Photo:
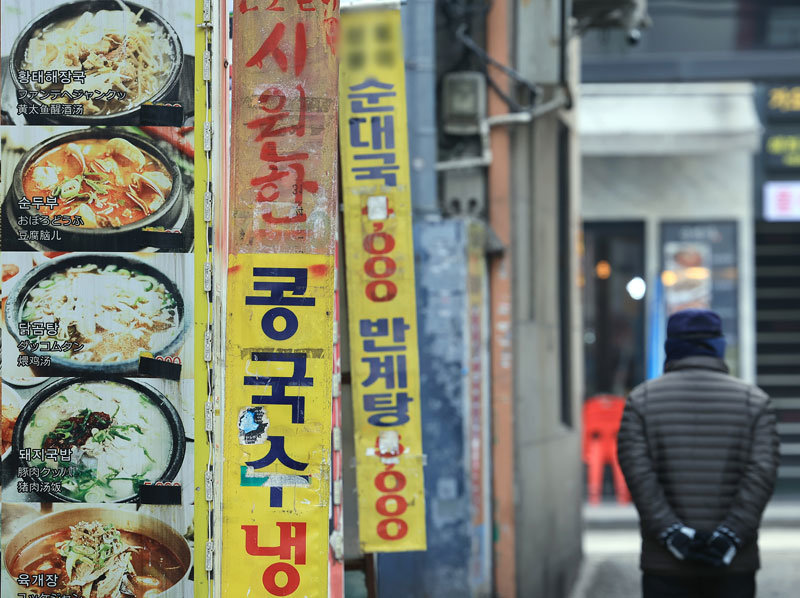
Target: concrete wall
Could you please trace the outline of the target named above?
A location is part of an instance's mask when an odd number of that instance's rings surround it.
[[[469,411],[466,398],[469,368],[468,289],[468,221],[458,219],[445,220],[429,218],[418,220],[414,226],[415,256],[420,363],[420,404],[422,416],[423,449],[426,455],[425,480],[427,550],[423,552],[387,553],[379,555],[379,597],[386,598],[461,598],[488,596],[471,585],[470,564],[472,533],[472,516],[469,479],[470,459],[468,436]]]
[[[581,561],[582,497],[580,442],[580,403],[583,383],[582,366],[581,322],[577,284],[577,247],[579,178],[574,129],[570,135],[572,140],[571,193],[567,199],[560,198],[557,154],[560,122],[572,126],[569,114],[556,112],[536,120],[534,124],[516,132],[512,149],[514,202],[514,379],[517,500],[517,595],[521,597],[560,598],[568,594]],[[571,342],[571,363],[561,362],[561,317],[569,317]],[[569,201],[569,240],[563,248],[559,241],[559,209],[561,201]],[[569,376],[571,422],[565,423],[562,402],[561,372],[565,367]],[[569,283],[567,297],[560,296],[559,277],[565,267]]]
[[[585,221],[611,221],[632,220],[645,221],[646,248],[646,280],[649,286],[660,276],[660,222],[665,221],[737,220],[738,224],[739,280],[739,336],[741,347],[741,376],[753,382],[755,373],[754,261],[752,153],[741,149],[725,153],[634,157],[625,156],[583,157],[582,214]]]

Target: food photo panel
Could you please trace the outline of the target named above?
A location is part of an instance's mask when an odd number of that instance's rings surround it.
[[[169,127],[29,127],[15,126],[0,129],[0,147],[2,166],[2,251],[98,251],[120,252],[135,251],[188,252],[193,247],[194,137],[192,132]]]
[[[2,0],[2,124],[120,125],[185,126],[192,121],[194,102],[194,3],[187,0],[87,0],[68,2],[53,0]]]
[[[193,444],[192,383],[165,380],[137,379],[108,376],[40,379],[35,387],[16,389],[3,384],[3,396],[12,398],[14,407],[3,414],[3,432],[9,443],[3,443],[3,502],[72,502],[91,503],[191,504],[193,488]]]
[[[192,378],[194,357],[192,300],[193,296],[193,256],[184,254],[67,253],[53,257],[35,252],[2,252],[3,263],[17,273],[3,283],[4,297],[2,303],[3,343],[2,375],[5,383],[27,385],[32,378],[56,376],[117,376],[162,378],[175,380]]]
[[[140,506],[129,504],[93,505],[60,503],[52,504],[11,504],[5,503],[2,514],[2,598],[12,598],[36,596],[58,596],[62,598],[151,598],[158,596],[165,598],[190,598],[194,596],[192,580],[193,575],[194,532],[191,509],[183,506]]]

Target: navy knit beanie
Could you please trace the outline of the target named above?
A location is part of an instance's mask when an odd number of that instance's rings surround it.
[[[674,314],[669,318],[667,326],[667,339],[665,344],[666,360],[668,362],[691,356],[701,355],[724,358],[726,342],[722,334],[722,324],[720,316],[713,311],[697,309],[687,309]]]

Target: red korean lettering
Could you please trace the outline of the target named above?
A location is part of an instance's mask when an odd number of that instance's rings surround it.
[[[266,568],[262,577],[262,583],[265,589],[272,595],[281,597],[290,595],[298,590],[301,581],[299,573],[293,566],[287,563],[277,562]],[[280,572],[284,574],[286,578],[284,584],[279,586],[277,577]]]
[[[288,71],[288,59],[284,51],[279,47],[286,31],[286,24],[277,22],[273,30],[257,51],[246,63],[247,67],[257,66],[259,69],[263,68],[265,59],[271,57],[283,73]],[[297,23],[295,27],[295,42],[293,62],[295,75],[299,76],[304,70],[308,51],[305,23]]]
[[[280,170],[277,165],[272,164],[268,175],[251,179],[251,185],[259,189],[256,199],[257,202],[275,202],[281,195],[278,183],[282,179],[290,175],[290,172]],[[314,193],[319,192],[319,183],[305,179],[305,168],[301,163],[287,165],[295,174],[294,182],[291,186],[291,193],[294,197],[293,202],[298,206],[302,206],[305,192]],[[288,222],[306,222],[307,214],[299,210],[294,216],[276,217],[269,213],[263,215],[264,220],[271,223]]]
[[[378,523],[376,531],[380,538],[389,541],[400,540],[408,534],[408,524],[398,516],[406,512],[408,504],[405,498],[398,493],[406,487],[407,483],[406,477],[402,472],[391,469],[387,469],[376,476],[374,480],[374,485],[383,495],[378,498],[375,505],[376,511],[385,518]]]
[[[388,278],[394,274],[396,270],[396,263],[392,258],[385,256],[375,256],[370,258],[365,262],[364,267],[365,273],[372,278]],[[377,267],[378,263],[383,265],[382,271],[379,272]]]
[[[276,142],[265,142],[262,146],[260,154],[260,159],[265,162],[296,162],[308,159],[308,153],[302,152],[280,155],[278,151]]]
[[[256,198],[256,202],[272,202],[276,200],[281,196],[276,182],[291,174],[287,171],[280,171],[276,165],[270,165],[270,173],[264,176],[251,179],[251,186],[259,188]],[[273,189],[272,193],[268,195],[266,193],[268,189]]]
[[[376,501],[376,509],[378,513],[386,517],[392,517],[402,515],[407,509],[407,502],[401,495],[383,495]],[[390,505],[394,505],[394,510],[390,510]]]
[[[407,483],[405,475],[398,471],[392,470],[388,470],[383,472],[382,472],[375,478],[374,483],[376,487],[379,491],[384,493],[399,492],[403,490]],[[394,480],[392,487],[389,487],[387,483],[388,479]]]
[[[365,236],[363,243],[364,250],[372,255],[389,253],[395,248],[395,241],[392,235],[385,232],[375,232]]]
[[[282,71],[286,72],[288,65],[288,61],[284,52],[278,47],[283,37],[286,27],[284,23],[278,23],[259,49],[246,63],[246,67],[258,66],[259,69],[263,68],[263,61],[270,55]]]
[[[240,0],[239,5],[239,10],[241,14],[245,14],[248,12],[256,11],[260,8],[257,6],[253,6],[251,7],[247,5],[248,0]],[[264,10],[270,11],[283,12],[285,9],[279,5],[281,0],[272,0],[272,3]]]
[[[408,526],[406,522],[399,518],[383,519],[378,525],[376,530],[380,538],[389,541],[395,541],[401,539],[407,535],[408,530]],[[393,523],[395,527],[394,532],[390,527]]]
[[[303,72],[305,66],[307,54],[307,47],[305,23],[297,23],[295,30],[295,54],[294,59],[295,75],[298,76]]]
[[[302,85],[297,85],[298,94],[298,124],[279,127],[279,123],[289,116],[289,112],[283,110],[287,101],[286,95],[277,87],[271,87],[262,92],[258,100],[259,108],[270,116],[256,119],[245,124],[250,129],[261,129],[254,141],[261,141],[269,137],[277,137],[291,134],[302,138],[305,134],[305,122],[307,107],[306,94]]]
[[[368,298],[374,302],[383,302],[390,301],[396,297],[397,293],[397,288],[396,284],[388,280],[374,280],[367,284],[365,291]]]
[[[245,549],[250,556],[276,556],[282,560],[291,560],[292,549],[294,549],[295,563],[301,565],[306,564],[306,522],[275,522],[280,531],[280,538],[279,545],[274,547],[267,547],[259,546],[258,539],[259,527],[255,525],[242,525],[245,534]]]
[[[329,17],[324,19],[324,27],[326,35],[326,42],[335,57],[338,44],[340,24],[338,17]]]
[[[290,561],[294,550],[294,565],[306,565],[306,540],[307,528],[305,522],[275,522],[280,531],[279,545],[275,546],[260,546],[258,541],[259,527],[255,525],[242,525],[245,535],[245,548],[247,553],[252,556],[268,556],[277,557],[282,561]],[[288,596],[294,593],[299,588],[301,580],[299,572],[290,562],[275,562],[266,567],[262,576],[262,583],[264,587],[272,596]]]

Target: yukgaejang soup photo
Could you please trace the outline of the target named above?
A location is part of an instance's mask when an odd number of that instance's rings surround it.
[[[59,145],[37,158],[23,174],[22,187],[26,198],[30,201],[32,197],[55,197],[58,204],[48,211],[50,216],[80,216],[84,228],[117,228],[135,223],[156,212],[165,205],[174,183],[167,169],[160,161],[121,137],[108,139],[80,139]]]
[[[178,555],[166,545],[144,533],[129,531],[119,526],[100,520],[86,520],[52,531],[29,542],[7,561],[10,574],[15,580],[26,573],[32,579],[43,579],[34,576],[44,575],[44,579],[57,579],[57,587],[32,585],[24,589],[31,592],[50,594],[75,595],[85,598],[154,598],[180,582],[188,568],[188,563],[182,563]]]

